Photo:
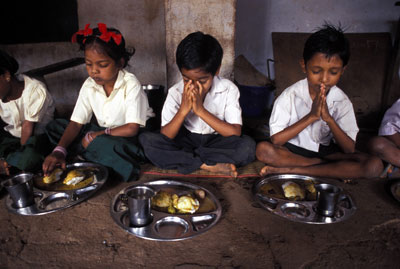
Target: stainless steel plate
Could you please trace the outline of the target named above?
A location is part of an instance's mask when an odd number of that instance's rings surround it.
[[[113,198],[111,205],[111,215],[113,219],[121,228],[138,237],[150,240],[163,241],[176,241],[191,238],[200,234],[208,230],[216,224],[221,216],[222,212],[221,206],[217,198],[207,189],[191,183],[166,179],[162,179],[143,183],[137,183],[122,190]],[[138,185],[144,185],[149,186],[157,192],[161,190],[175,193],[179,196],[201,189],[206,193],[204,200],[201,200],[199,209],[193,214],[171,214],[160,210],[152,209],[153,220],[149,225],[142,227],[134,227],[130,224],[126,193],[132,188]]]
[[[275,214],[290,220],[293,221],[314,224],[323,224],[334,223],[346,220],[357,210],[353,200],[349,194],[344,191],[341,195],[339,199],[338,207],[333,217],[326,217],[319,215],[315,212],[316,200],[315,196],[306,191],[305,199],[300,201],[290,200],[285,197],[282,189],[282,185],[289,181],[297,183],[300,187],[305,188],[305,185],[312,181],[313,184],[324,183],[329,183],[335,185],[334,180],[316,178],[302,175],[290,174],[285,174],[281,175],[272,175],[263,178],[254,184],[253,189],[253,195],[255,199],[262,207]]]
[[[53,183],[46,186],[41,183],[42,177],[41,175],[37,175],[34,179],[34,187],[35,203],[31,206],[23,208],[17,208],[8,194],[6,198],[6,205],[9,211],[22,215],[41,215],[50,213],[67,208],[71,207],[87,199],[95,193],[106,181],[108,177],[108,171],[106,167],[92,163],[82,162],[84,163],[75,163],[67,165],[67,169],[65,175],[69,170],[80,168],[89,169],[93,178],[83,184],[63,190],[59,187],[62,185],[62,181]]]

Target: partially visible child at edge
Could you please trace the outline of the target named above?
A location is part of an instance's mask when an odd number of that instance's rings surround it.
[[[380,176],[385,177],[400,177],[400,169],[399,171],[400,163],[400,99],[398,99],[386,112],[384,116],[379,129],[378,136],[374,137],[369,141],[368,146],[370,153],[375,155],[385,161],[387,165],[383,174]]]
[[[246,165],[255,159],[255,142],[248,136],[241,136],[241,127],[242,123],[241,110],[239,103],[239,89],[230,81],[218,76],[222,61],[223,51],[219,43],[214,37],[199,32],[195,32],[190,34],[181,41],[177,48],[176,55],[176,61],[182,76],[182,80],[170,88],[162,110],[162,121],[161,134],[151,133],[142,133],[139,138],[147,158],[157,166],[164,169],[177,169],[179,173],[188,174],[200,168],[209,171],[235,177],[239,174],[236,167]]]
[[[350,56],[349,43],[340,27],[336,27],[326,24],[307,39],[300,64],[306,78],[299,81],[283,91],[275,101],[270,119],[270,141],[261,142],[257,145],[256,154],[258,159],[266,164],[260,171],[261,175],[276,173],[291,173],[334,178],[369,178],[376,177],[381,173],[383,166],[380,159],[355,150],[356,138],[358,129],[352,103],[343,91],[336,86],[346,67]]]
[[[142,149],[138,146],[137,135],[141,126],[145,126],[147,118],[154,116],[148,102],[147,97],[136,77],[124,69],[132,54],[127,51],[124,38],[117,29],[107,28],[105,24],[99,23],[97,28],[91,29],[88,23],[84,30],[80,30],[72,36],[72,41],[78,43],[85,56],[86,67],[89,77],[84,83],[81,89],[69,123],[67,120],[59,119],[50,123],[47,128],[47,133],[51,141],[57,145],[53,151],[45,160],[43,164],[43,171],[46,176],[58,165],[65,169],[66,164],[67,150],[71,154],[79,154],[87,160],[98,163],[110,168],[111,176],[126,181],[137,179],[140,169],[140,162],[144,162],[145,158]],[[90,123],[93,113],[97,120],[97,124]]]
[[[0,174],[10,174],[10,167],[25,171],[32,171],[40,168],[45,156],[52,150],[48,148],[48,142],[47,137],[44,133],[44,129],[47,123],[53,119],[54,107],[53,99],[47,90],[45,84],[33,78],[23,75],[16,75],[19,65],[15,59],[4,51],[0,50],[0,116],[5,125],[4,129],[0,129]]]

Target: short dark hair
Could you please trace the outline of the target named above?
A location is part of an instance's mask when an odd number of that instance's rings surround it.
[[[6,73],[7,70],[10,74],[12,77],[18,71],[19,67],[19,65],[15,58],[14,58],[4,51],[2,50],[0,50],[0,75],[2,75]]]
[[[347,66],[350,56],[349,40],[345,37],[344,32],[340,25],[336,27],[326,22],[321,28],[310,36],[307,40],[304,47],[303,53],[303,57],[305,64],[317,53],[323,53],[329,58],[337,54],[341,59],[343,63],[343,66]]]
[[[108,42],[104,41],[100,37],[102,34],[98,27],[92,29],[92,34],[85,36],[87,35],[80,34],[76,35],[76,42],[80,45],[80,49],[84,51],[85,49],[90,47],[97,46],[100,50],[111,58],[117,63],[122,59],[124,59],[124,67],[126,67],[128,62],[130,58],[134,53],[134,49],[131,51],[125,48],[125,40],[120,31],[114,28],[108,28],[107,26],[107,31],[117,34],[121,35],[121,41],[118,45],[111,37]]]
[[[213,75],[215,75],[221,65],[223,54],[223,50],[221,46],[217,40],[212,36],[198,31],[190,34],[185,37],[179,44],[176,51],[176,62],[180,70],[183,68],[189,70],[199,68],[204,71]]]

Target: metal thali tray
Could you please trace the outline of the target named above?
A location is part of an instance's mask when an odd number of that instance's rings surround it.
[[[135,184],[120,191],[113,199],[111,205],[111,215],[114,221],[123,229],[136,236],[144,239],[160,241],[176,241],[191,238],[205,232],[215,225],[221,217],[222,209],[218,199],[210,191],[203,187],[194,184],[181,181],[177,181],[166,179],[159,180]],[[155,192],[164,191],[177,194],[178,196],[192,194],[197,190],[202,190],[206,193],[204,199],[199,199],[200,207],[195,213],[191,214],[176,213],[172,214],[165,211],[158,210],[152,207],[152,213],[153,219],[151,223],[143,227],[135,227],[130,224],[129,217],[129,212],[126,193],[132,188],[139,185],[150,186]]]
[[[356,209],[355,203],[351,197],[347,192],[343,191],[339,197],[336,213],[331,217],[327,217],[317,214],[315,209],[317,203],[316,198],[316,194],[305,190],[306,195],[304,199],[300,201],[296,200],[290,200],[285,197],[283,192],[282,185],[289,181],[297,183],[301,188],[305,188],[305,184],[311,184],[328,183],[334,185],[334,181],[328,179],[324,179],[301,175],[291,174],[284,174],[280,175],[271,175],[263,178],[254,184],[252,190],[254,198],[263,208],[275,214],[295,222],[299,222],[313,224],[324,224],[341,222],[347,219],[355,213]]]
[[[66,171],[61,175],[61,179],[51,184],[47,184],[43,182],[43,175],[35,175],[33,180],[35,203],[29,207],[17,208],[14,204],[9,194],[6,198],[6,205],[9,211],[22,215],[42,215],[54,212],[71,207],[91,197],[106,181],[108,177],[108,172],[107,168],[101,165],[92,163],[83,162],[81,163],[74,163],[66,166]],[[62,183],[63,179],[67,173],[74,169],[83,169],[86,175],[85,179],[74,186],[69,186]]]

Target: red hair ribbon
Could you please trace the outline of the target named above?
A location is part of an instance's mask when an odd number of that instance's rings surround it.
[[[86,24],[85,28],[84,30],[80,30],[73,34],[73,35],[71,39],[73,43],[77,42],[76,37],[78,35],[88,36],[92,35],[93,31],[90,27],[89,29],[90,24]],[[82,42],[85,43],[85,40]]]
[[[107,29],[106,24],[102,23],[98,23],[98,27],[101,33],[102,33],[99,38],[106,42],[110,42],[109,41],[112,37],[114,41],[118,46],[121,43],[122,39],[122,35],[111,31],[107,31]]]

